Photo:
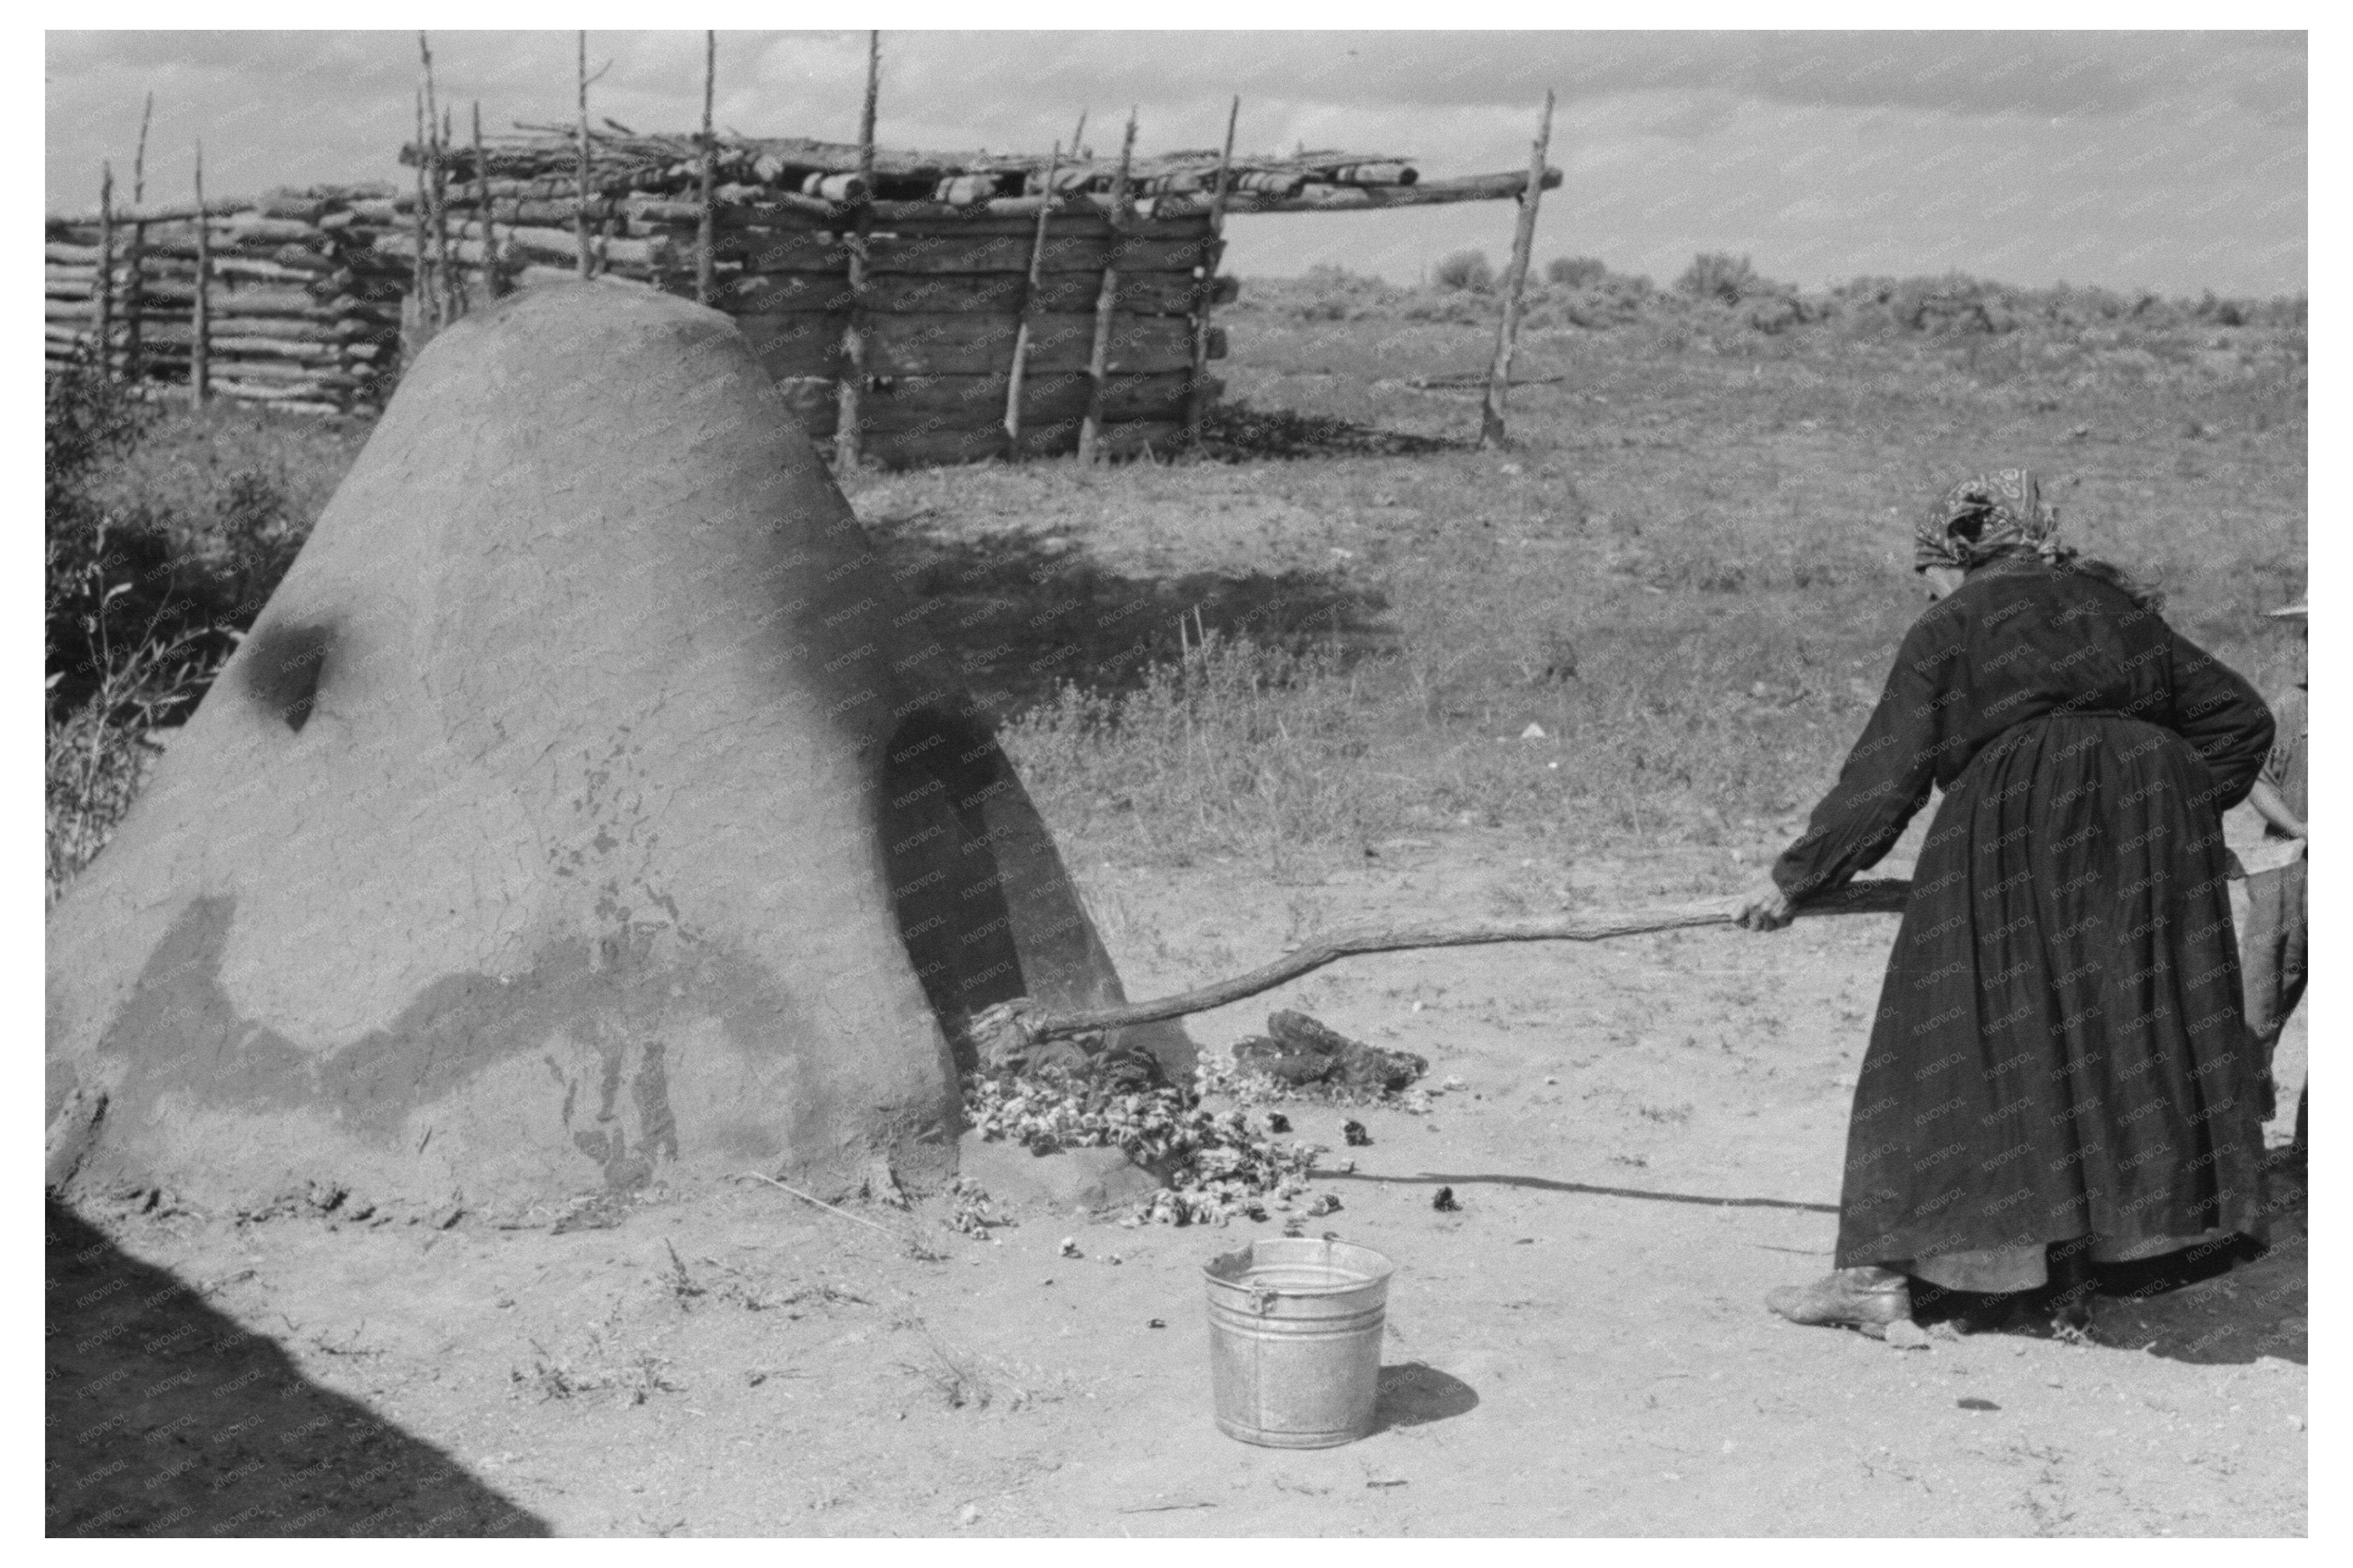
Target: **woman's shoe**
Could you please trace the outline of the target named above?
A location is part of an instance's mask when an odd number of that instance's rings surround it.
[[[1875,1268],[1839,1269],[1809,1286],[1779,1288],[1768,1293],[1765,1301],[1770,1310],[1798,1324],[1856,1327],[1873,1338],[1883,1337],[1888,1325],[1911,1318],[1911,1301],[1906,1275]]]

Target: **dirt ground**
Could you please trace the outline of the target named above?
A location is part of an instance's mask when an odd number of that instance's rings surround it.
[[[2303,1194],[2281,1179],[2267,1255],[2208,1259],[2202,1279],[2116,1275],[2089,1344],[2016,1333],[1943,1333],[1914,1351],[1775,1319],[1759,1299],[1830,1266],[1846,1120],[1894,917],[1850,916],[1646,938],[1356,958],[1190,1025],[1204,1049],[1222,1050],[1282,1006],[1430,1060],[1430,1113],[1286,1106],[1298,1135],[1331,1147],[1314,1188],[1345,1206],[1312,1224],[1394,1258],[1377,1434],[1320,1453],[1255,1449],[1219,1435],[1210,1411],[1203,1263],[1279,1224],[1129,1228],[1012,1191],[1070,1183],[1050,1160],[994,1195],[1013,1224],[981,1238],[950,1230],[940,1197],[839,1216],[754,1183],[696,1194],[654,1190],[607,1225],[552,1232],[310,1213],[249,1224],[141,1195],[50,1211],[47,1520],[51,1533],[741,1535],[2295,1535],[2306,1531],[2307,1289]],[[1049,812],[1132,996],[1161,995],[1260,964],[1307,932],[1359,922],[1632,908],[1734,893],[1799,826],[1770,802],[1836,765],[1912,605],[1847,572],[1901,537],[1889,505],[1994,452],[2080,477],[2088,543],[2174,562],[2189,624],[2256,647],[2262,610],[2302,581],[2302,390],[2254,375],[2061,389],[2019,375],[1683,353],[1643,359],[1533,338],[1530,375],[1569,364],[1580,378],[1514,395],[1531,448],[1506,465],[1461,452],[1420,460],[934,473],[860,481],[852,496],[898,551],[933,550],[982,696],[1007,711],[1105,626],[1167,658],[1186,609],[1378,647],[1416,607],[1377,600],[1455,560],[1477,599],[1406,634],[1451,657],[1456,639],[1510,662],[1498,627],[1550,594],[1581,607],[1588,686],[1643,697],[1652,672],[1741,646],[1700,630],[1781,614],[1841,657],[1804,674],[1813,704],[1750,717],[1788,742],[1725,754],[1708,822],[1581,822],[1546,795],[1529,817],[1454,811],[1351,852],[1146,863]],[[1407,428],[1475,428],[1472,395],[1417,391],[1405,374],[1485,364],[1491,327],[1256,320],[1238,314],[1238,395]],[[1459,703],[1432,684],[1449,744],[1567,780],[1579,761],[1561,739],[1520,742],[1534,689],[1486,678]],[[1557,700],[1591,745],[1650,715]],[[1765,567],[1766,590],[1698,580],[1716,558]],[[2282,1052],[2284,1083],[2303,1082],[2302,1021]],[[1448,756],[1472,803],[1497,777]],[[1083,551],[1087,572],[1042,573],[1062,549]],[[1342,1149],[1343,1114],[1362,1120],[1373,1142]]]
[[[1222,1048],[1278,1006],[1299,1006],[1358,1037],[1425,1054],[1440,1093],[1428,1114],[1288,1107],[1299,1135],[1333,1147],[1316,1186],[1345,1205],[1318,1225],[1395,1259],[1376,1436],[1317,1453],[1250,1448],[1211,1425],[1202,1263],[1276,1225],[1129,1228],[999,1196],[1015,1224],[978,1239],[947,1230],[940,1201],[858,1210],[889,1236],[755,1185],[691,1198],[657,1193],[610,1226],[563,1232],[356,1224],[318,1215],[251,1224],[127,1206],[51,1222],[49,1441],[53,1531],[706,1535],[2298,1534],[2306,1529],[2306,1295],[2302,1199],[2285,1185],[2269,1255],[2145,1300],[2102,1299],[2094,1345],[2004,1332],[1942,1337],[1915,1351],[1772,1318],[1759,1296],[1828,1267],[1848,1099],[1894,916],[1811,919],[1769,937],[1734,931],[1352,960],[1194,1024],[1205,1047]],[[1468,830],[1378,847],[1362,868],[1281,890],[1235,868],[1079,873],[1133,990],[1155,994],[1258,961],[1299,930],[1416,911],[1493,914],[1551,892],[1604,908],[1687,898],[1738,869],[1713,850],[1567,865],[1511,835]],[[1342,1150],[1343,1114],[1364,1121],[1371,1146]]]

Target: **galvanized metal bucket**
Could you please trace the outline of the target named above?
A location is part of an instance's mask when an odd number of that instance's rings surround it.
[[[1260,1239],[1240,1251],[1221,1255],[1206,1265],[1213,1397],[1216,1424],[1227,1436],[1259,1446],[1302,1448],[1338,1446],[1369,1435],[1372,1428],[1390,1260],[1369,1248],[1333,1240]]]

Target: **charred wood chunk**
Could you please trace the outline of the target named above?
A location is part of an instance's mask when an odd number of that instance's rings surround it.
[[[1388,1051],[1350,1039],[1304,1014],[1282,1010],[1269,1018],[1269,1032],[1277,1042],[1295,1051],[1311,1052],[1327,1058],[1332,1065],[1324,1079],[1352,1089],[1399,1092],[1429,1070],[1426,1059],[1409,1053]]]
[[[1326,1081],[1338,1063],[1331,1054],[1298,1049],[1266,1037],[1251,1037],[1238,1043],[1232,1050],[1237,1066],[1242,1071],[1264,1076],[1294,1088]]]

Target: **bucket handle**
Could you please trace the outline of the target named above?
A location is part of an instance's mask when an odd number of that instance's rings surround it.
[[[1250,1309],[1254,1316],[1265,1316],[1279,1293],[1271,1288],[1260,1285],[1253,1285],[1249,1289]]]

